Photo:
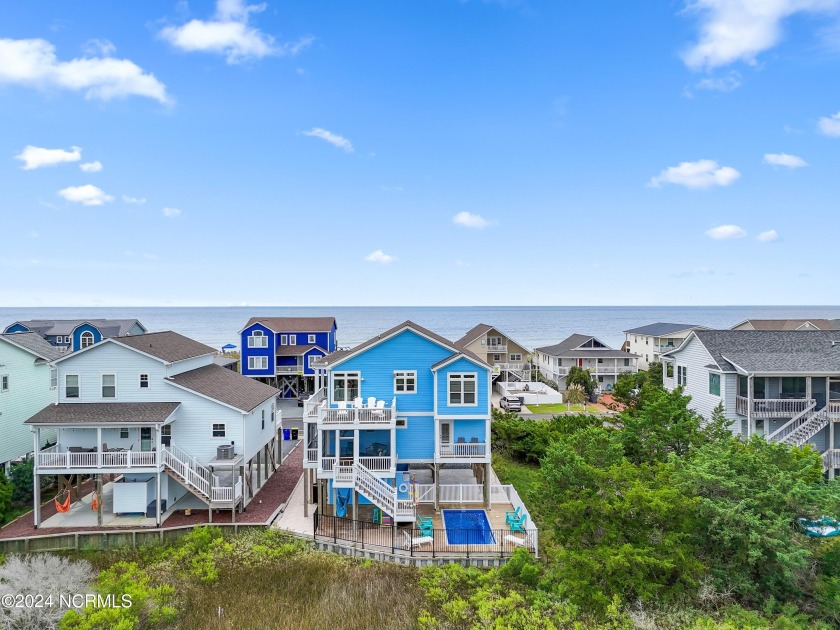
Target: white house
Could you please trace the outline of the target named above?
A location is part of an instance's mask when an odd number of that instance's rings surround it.
[[[565,380],[571,367],[576,366],[589,370],[603,392],[612,390],[619,374],[638,371],[638,355],[619,350],[615,350],[591,335],[574,334],[557,344],[538,348],[535,352],[536,364],[542,374],[547,378],[555,381],[560,389],[565,389]]]
[[[39,335],[30,331],[0,335],[0,436],[0,466],[7,471],[13,461],[23,459],[34,450],[31,433],[24,423],[29,417],[56,400],[57,381],[55,369],[48,363],[62,355],[61,351],[50,344]],[[55,440],[55,431],[45,430],[41,435],[40,447]]]
[[[622,349],[638,355],[639,359],[638,363],[639,369],[647,370],[651,363],[660,361],[660,355],[679,346],[692,330],[705,328],[699,325],[658,322],[624,331],[625,339]]]
[[[280,422],[275,411],[276,389],[213,363],[213,348],[170,331],[108,339],[53,361],[57,371],[57,401],[25,421],[33,430],[35,446],[41,443],[45,431],[57,432],[57,444],[38,453],[35,475],[57,475],[67,484],[76,475],[94,475],[101,482],[103,474],[122,476],[112,487],[114,515],[144,513],[159,525],[189,492],[210,508],[240,509],[249,502],[262,482],[280,462],[275,451]],[[40,497],[35,496],[35,526],[40,526]]]
[[[840,431],[835,430],[840,418],[840,331],[822,331],[694,330],[679,347],[662,355],[664,385],[669,391],[679,387],[692,398],[691,406],[708,421],[717,405],[722,405],[725,416],[730,420],[733,433],[748,438],[757,433],[770,440],[800,445],[808,443],[822,453],[826,470],[832,478],[840,465]]]
[[[808,331],[819,330],[835,330],[840,328],[840,320],[830,320],[818,318],[810,319],[747,319],[733,326],[731,330],[775,330],[779,331],[790,330]]]

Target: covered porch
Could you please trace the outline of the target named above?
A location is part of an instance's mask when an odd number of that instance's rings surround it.
[[[736,400],[736,414],[758,419],[769,418],[790,418],[811,409],[819,410],[825,408],[831,413],[840,413],[840,375],[833,376],[795,375],[781,375],[743,374],[738,376],[738,386]]]

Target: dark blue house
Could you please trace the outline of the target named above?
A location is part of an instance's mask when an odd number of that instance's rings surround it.
[[[91,319],[89,320],[29,320],[16,322],[6,327],[3,333],[30,332],[37,333],[52,345],[64,351],[76,351],[99,342],[106,338],[143,334],[148,331],[137,319]]]
[[[256,378],[281,390],[281,397],[295,397],[302,391],[314,391],[316,371],[312,367],[312,362],[335,351],[337,347],[336,331],[337,327],[334,317],[252,317],[241,332],[241,374]]]

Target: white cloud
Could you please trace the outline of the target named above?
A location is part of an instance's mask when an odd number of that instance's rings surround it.
[[[45,166],[52,166],[68,162],[75,162],[81,160],[81,148],[73,146],[70,150],[58,149],[49,149],[28,145],[14,158],[24,162],[22,170],[31,170]]]
[[[452,222],[458,225],[469,228],[481,229],[492,226],[497,224],[497,221],[486,219],[480,215],[471,213],[463,210],[452,217]]]
[[[741,77],[740,73],[733,71],[728,76],[718,77],[711,77],[705,78],[695,83],[690,87],[685,88],[684,95],[689,98],[693,97],[693,91],[706,91],[731,92],[741,86]]]
[[[839,112],[829,117],[823,117],[818,120],[818,130],[824,135],[832,137],[840,137],[840,112]]]
[[[146,203],[146,198],[133,197],[125,195],[122,195],[122,199],[124,203],[135,205],[141,205]]]
[[[707,188],[713,186],[729,186],[741,176],[738,170],[727,166],[722,167],[714,160],[703,159],[693,162],[682,162],[678,166],[670,167],[662,171],[648,182],[648,186],[657,188],[665,184],[673,184],[695,189]]]
[[[763,242],[772,242],[778,240],[779,236],[775,228],[767,231],[762,232],[756,237],[758,241]]]
[[[252,59],[257,59],[272,55],[295,55],[311,44],[314,38],[305,37],[293,42],[278,45],[273,37],[248,24],[251,14],[265,11],[266,4],[247,5],[243,0],[217,0],[216,11],[210,20],[194,19],[181,26],[169,26],[161,30],[160,36],[177,48],[189,52],[206,52],[226,55],[227,64],[233,64]]]
[[[131,96],[143,96],[165,103],[170,102],[165,85],[130,60],[97,56],[88,56],[61,62],[56,57],[54,45],[44,39],[0,39],[0,84],[15,84],[44,89],[49,88],[60,88],[75,91],[83,91],[87,99],[109,100]]]
[[[183,213],[179,208],[165,207],[161,210],[163,215],[168,218],[174,218],[179,216]]]
[[[80,164],[79,167],[83,172],[90,173],[100,172],[104,166],[98,161],[89,162]]]
[[[321,139],[329,143],[338,148],[340,148],[349,153],[354,151],[352,144],[348,139],[321,128],[314,128],[309,131],[301,132],[304,136],[315,137]]]
[[[62,189],[56,193],[67,201],[75,203],[79,203],[86,206],[101,206],[108,202],[113,201],[114,198],[96,186],[88,184],[89,185],[73,186]]]
[[[716,240],[726,240],[742,238],[746,236],[747,232],[737,225],[728,224],[715,227],[706,231],[705,234],[709,237]]]
[[[687,10],[700,15],[700,33],[698,41],[682,54],[683,60],[688,67],[694,69],[706,69],[725,66],[737,61],[743,61],[754,66],[757,55],[773,47],[783,38],[782,24],[785,19],[797,13],[830,12],[838,8],[840,0],[687,0]]]
[[[396,257],[389,255],[385,253],[380,249],[372,252],[364,258],[369,262],[384,264],[389,264],[395,261]]]
[[[800,157],[784,153],[773,154],[773,153],[764,154],[764,162],[774,166],[781,166],[794,169],[808,166],[807,162]]]
[[[88,40],[83,48],[84,52],[90,56],[103,57],[109,57],[116,51],[116,47],[113,43],[106,39],[102,39],[94,38],[95,39]]]

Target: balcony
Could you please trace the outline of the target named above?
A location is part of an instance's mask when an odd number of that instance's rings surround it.
[[[677,346],[671,344],[663,345],[658,345],[654,344],[654,353],[661,354],[676,349]]]
[[[373,473],[394,473],[396,465],[396,456],[377,456],[373,457],[367,456],[358,456],[358,462]],[[319,469],[320,473],[332,473],[337,470],[344,470],[348,468],[352,469],[355,459],[351,456],[337,458],[333,456],[326,456],[321,458]],[[317,453],[315,453],[315,461],[317,461]]]
[[[486,349],[487,354],[494,354],[505,353],[509,350],[507,344],[500,344],[502,345],[496,344],[498,345],[487,345],[485,349]]]
[[[326,388],[322,388],[311,395],[308,399],[304,401],[304,407],[303,416],[304,418],[313,417],[317,417],[318,413],[318,407],[326,400]]]
[[[438,459],[485,459],[488,453],[486,444],[478,442],[460,442],[456,443],[441,443],[438,454]]]
[[[276,368],[276,375],[302,374],[304,370],[304,364],[300,362],[294,365],[278,365]]]
[[[736,396],[736,413],[745,416],[749,415],[754,418],[789,418],[801,413],[816,403],[814,399],[795,398],[785,399],[756,399],[752,401],[752,408],[751,413],[748,413],[749,407],[748,397]]]
[[[396,399],[393,399],[390,407],[385,407],[383,401],[377,401],[374,406],[358,404],[341,408],[329,408],[325,400],[317,409],[317,420],[319,424],[327,427],[338,426],[390,427],[395,425],[396,413]]]
[[[75,447],[68,447],[58,444],[38,452],[37,465],[39,471],[53,470],[58,471],[89,469],[103,469],[128,470],[138,468],[158,468],[160,463],[157,451],[137,451],[115,450],[101,452]]]

